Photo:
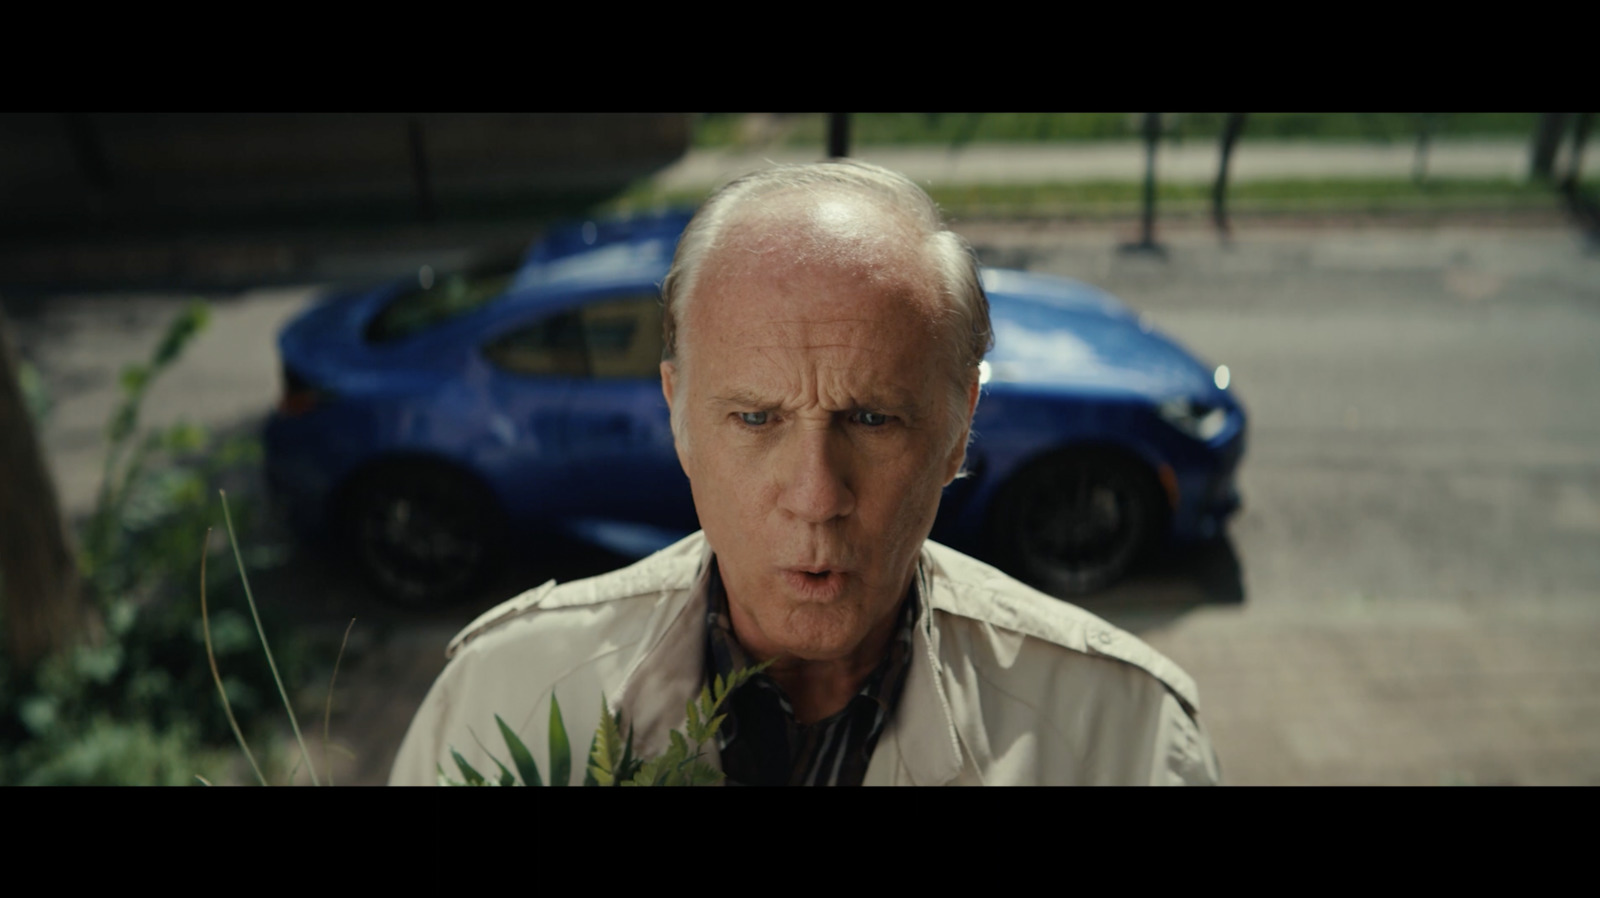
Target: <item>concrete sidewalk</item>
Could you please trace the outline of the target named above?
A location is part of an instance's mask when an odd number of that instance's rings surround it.
[[[1600,617],[1589,606],[1501,615],[1469,614],[1450,609],[1388,611],[1356,609],[1316,617],[1262,614],[1259,609],[1199,609],[1166,626],[1140,635],[1187,670],[1200,685],[1201,717],[1211,735],[1229,785],[1600,785]]]
[[[922,183],[938,186],[981,184],[1036,184],[1061,182],[1136,181],[1144,177],[1145,149],[1139,140],[1049,144],[974,144],[959,148],[866,146],[852,148],[852,156],[904,173]],[[1385,144],[1369,142],[1327,143],[1253,141],[1246,137],[1235,148],[1229,178],[1235,182],[1287,179],[1411,178],[1416,160],[1416,147],[1408,141]],[[705,189],[768,164],[816,161],[824,151],[776,147],[763,151],[692,150],[653,179],[659,190],[675,192]],[[1433,178],[1485,178],[1526,179],[1529,167],[1529,143],[1523,140],[1434,141],[1426,152],[1426,173]],[[1162,182],[1210,183],[1216,176],[1219,151],[1215,141],[1187,141],[1179,145],[1161,144],[1156,157],[1157,178]],[[1556,170],[1565,171],[1567,153],[1564,147]],[[1597,151],[1587,146],[1584,161],[1591,161]]]

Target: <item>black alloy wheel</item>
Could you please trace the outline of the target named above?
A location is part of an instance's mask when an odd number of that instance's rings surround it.
[[[1158,488],[1152,476],[1138,464],[1113,453],[1062,454],[1035,462],[1018,474],[999,499],[991,528],[995,556],[1010,573],[1055,596],[1080,595],[1104,589],[1119,580],[1149,544],[1162,519]]]
[[[389,464],[362,475],[350,490],[346,508],[346,526],[363,572],[385,599],[402,606],[417,609],[442,606],[467,597],[487,582],[500,561],[504,527],[494,497],[474,478],[442,466],[424,463]]]

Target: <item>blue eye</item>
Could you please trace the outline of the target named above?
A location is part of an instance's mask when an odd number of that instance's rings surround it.
[[[763,411],[761,412],[752,412],[740,413],[740,417],[743,423],[749,426],[755,427],[764,425],[767,421],[768,413]]]
[[[862,411],[857,413],[856,417],[859,423],[868,427],[881,427],[889,422],[889,418],[886,414],[866,411]]]

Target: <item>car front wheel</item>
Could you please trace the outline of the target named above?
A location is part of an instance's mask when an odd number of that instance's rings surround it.
[[[422,463],[386,465],[362,475],[351,487],[346,505],[346,528],[363,572],[385,598],[407,608],[437,607],[466,597],[487,582],[500,559],[503,529],[493,496],[473,478],[445,467]]]
[[[1153,478],[1138,464],[1111,453],[1064,454],[1036,462],[1017,475],[998,501],[991,531],[997,560],[1014,575],[1055,596],[1078,595],[1099,591],[1117,581],[1146,549],[1158,527],[1161,508]]]

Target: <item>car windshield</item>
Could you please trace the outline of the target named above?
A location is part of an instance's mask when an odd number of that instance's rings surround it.
[[[380,343],[401,339],[433,327],[443,322],[472,312],[506,295],[520,260],[519,255],[507,254],[493,257],[465,271],[435,274],[429,267],[422,268],[415,283],[402,291],[376,316],[367,329],[366,335],[369,342]]]

